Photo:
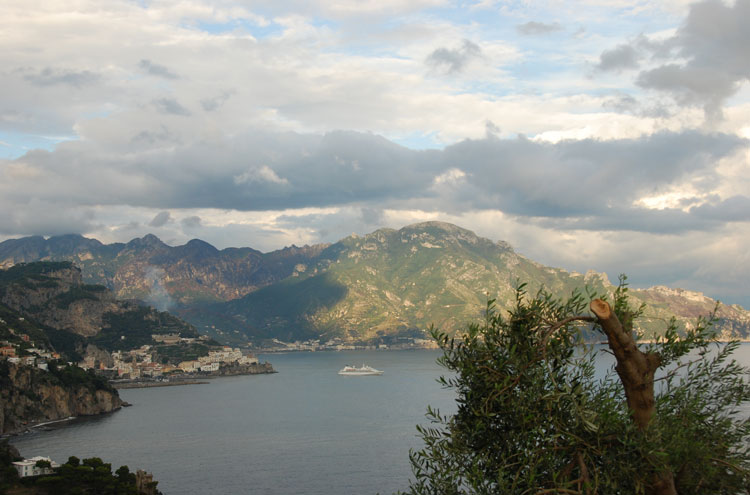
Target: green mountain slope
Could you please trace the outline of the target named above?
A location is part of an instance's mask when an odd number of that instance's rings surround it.
[[[527,283],[527,291],[534,292],[543,286],[559,296],[569,295],[573,290],[588,287],[600,293],[612,292],[613,287],[605,276],[593,272],[583,275],[543,266],[518,254],[505,242],[496,243],[454,225],[437,222],[428,222],[405,227],[399,230],[383,229],[364,236],[351,236],[327,248],[313,267],[302,273],[298,273],[281,283],[261,289],[239,299],[211,307],[211,315],[222,315],[217,328],[255,338],[276,337],[289,340],[318,336],[323,338],[338,337],[348,340],[371,340],[384,336],[420,332],[432,325],[450,332],[459,331],[468,322],[482,317],[488,297],[496,299],[499,308],[510,307],[518,281]],[[662,328],[665,320],[674,315],[687,322],[713,309],[714,301],[686,291],[668,293],[656,288],[643,291],[632,291],[634,304],[643,301],[652,305],[643,321],[643,328],[647,333]],[[721,314],[725,333],[745,337],[750,330],[750,320],[747,312],[737,307],[724,307]],[[196,325],[206,324],[206,319],[196,318]]]
[[[488,240],[457,226],[439,222],[427,222],[398,229],[382,229],[364,236],[353,235],[331,245],[292,247],[264,254],[250,248],[219,249],[196,239],[183,246],[169,247],[151,234],[124,244],[105,245],[79,236],[36,237],[0,242],[0,265],[38,257],[71,259],[82,266],[83,283],[101,283],[113,289],[117,298],[140,298],[166,308],[198,327],[200,331],[225,341],[241,342],[271,338],[286,340],[339,337],[345,340],[370,340],[393,335],[421,335],[431,324],[448,331],[460,331],[466,323],[482,317],[488,297],[496,299],[500,308],[509,307],[517,283],[526,282],[529,293],[544,287],[563,298],[576,288],[589,287],[600,294],[614,290],[606,275],[589,272],[584,275],[542,265],[514,252],[508,243]],[[656,287],[643,290],[632,290],[633,303],[646,302],[649,307],[641,328],[648,333],[664,329],[667,320],[675,315],[685,326],[714,309],[715,301],[703,295],[685,290]],[[750,335],[750,313],[738,306],[722,306],[718,315],[723,337]]]
[[[83,284],[81,271],[69,262],[36,262],[16,265],[0,272],[0,338],[20,345],[20,336],[24,335],[38,346],[65,354],[70,359],[76,359],[89,343],[108,350],[130,349],[153,343],[151,335],[176,333],[186,337],[199,337],[195,328],[171,314],[131,301],[119,301],[105,286]]]

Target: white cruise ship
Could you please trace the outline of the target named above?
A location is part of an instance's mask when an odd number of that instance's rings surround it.
[[[339,375],[356,376],[382,375],[384,372],[363,364],[362,367],[358,367],[347,365],[338,372]]]

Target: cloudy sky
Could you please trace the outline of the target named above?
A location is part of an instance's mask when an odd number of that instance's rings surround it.
[[[606,271],[612,279],[626,271],[634,286],[665,285],[688,288],[750,308],[750,0],[723,1],[639,0],[303,0],[5,0],[0,11],[0,239],[76,232],[107,242],[127,240],[151,232],[173,245],[198,237],[219,247],[248,246],[267,251],[288,245],[335,241],[346,235],[429,220],[451,221],[492,239],[509,241],[517,251],[542,263],[578,271]]]

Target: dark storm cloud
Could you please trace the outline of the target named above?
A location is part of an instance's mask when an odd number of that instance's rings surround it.
[[[711,203],[691,208],[689,211],[697,217],[712,220],[736,221],[743,222],[750,221],[750,199],[746,196],[734,196],[720,202]]]
[[[695,132],[657,134],[647,138],[606,141],[589,140],[560,142],[555,144],[533,142],[525,139],[468,141],[447,148],[443,156],[446,166],[456,167],[466,172],[464,190],[468,191],[476,208],[495,208],[521,216],[556,218],[605,217],[612,224],[621,222],[631,228],[628,213],[636,211],[631,205],[640,198],[697,175],[706,176],[706,187],[712,186],[713,168],[718,159],[748,145],[746,141],[730,135],[707,135]],[[680,223],[680,229],[690,228],[688,224]],[[695,228],[702,228],[702,224],[696,221]]]
[[[181,116],[190,116],[191,112],[186,108],[179,103],[176,99],[172,98],[163,98],[152,101],[157,110],[161,113],[174,115]]]
[[[24,79],[30,83],[37,86],[45,86],[64,85],[79,88],[96,83],[100,80],[100,76],[87,70],[81,71],[46,67],[40,71],[24,75]]]
[[[162,65],[156,64],[147,59],[143,59],[139,62],[138,66],[142,71],[150,75],[174,80],[179,79],[178,75],[170,70],[166,67]]]
[[[202,222],[201,218],[198,216],[191,216],[185,218],[181,220],[181,224],[183,227],[190,228],[196,228],[201,226],[201,222]]]
[[[27,197],[25,201],[14,201],[8,197],[3,197],[0,193],[0,208],[5,212],[0,217],[0,235],[64,235],[72,232],[76,233],[89,231],[100,226],[96,224],[93,208],[78,205],[69,201],[51,201]]]
[[[363,222],[368,225],[378,226],[384,224],[384,215],[382,210],[374,208],[361,208],[361,217]]]
[[[551,23],[545,23],[532,21],[516,26],[516,29],[519,34],[530,36],[539,35],[543,35],[552,33],[562,31],[563,27],[557,22]]]
[[[737,0],[732,6],[717,0],[708,0],[692,5],[687,18],[674,37],[660,43],[653,43],[651,49],[657,57],[671,56],[676,59],[655,68],[641,72],[636,81],[641,87],[669,93],[680,103],[689,105],[702,106],[709,120],[716,120],[722,117],[722,107],[727,98],[735,94],[741,85],[750,79],[750,57],[747,50],[750,45],[750,30],[747,26],[747,21],[750,17],[750,0]]]
[[[601,231],[623,231],[644,232],[654,234],[678,234],[693,230],[706,231],[713,231],[718,229],[723,225],[724,219],[718,222],[697,217],[678,209],[669,208],[665,209],[657,209],[614,207],[606,207],[597,215],[563,218],[539,218],[534,220],[536,224],[546,228],[559,229]]]
[[[384,208],[413,208],[451,213],[484,209],[499,210],[511,215],[580,228],[674,232],[711,229],[726,222],[740,220],[746,199],[711,200],[713,206],[686,211],[649,210],[635,206],[642,197],[652,196],[687,181],[702,187],[703,198],[715,188],[720,178],[715,169],[717,161],[749,147],[747,141],[735,136],[694,132],[662,133],[637,139],[564,141],[552,144],[522,138],[467,140],[442,150],[413,151],[375,135],[351,132],[335,132],[320,136],[255,131],[214,142],[197,142],[115,155],[103,154],[95,145],[85,142],[62,143],[56,151],[34,153],[0,167],[0,207],[12,211],[32,187],[36,196],[51,204],[77,198],[82,207],[101,205],[123,205],[169,210],[176,208],[214,208],[245,211],[281,210],[308,207],[343,207],[357,212],[349,215],[362,225],[379,223]],[[156,216],[151,223],[167,222],[166,211]],[[190,219],[184,219],[183,227],[196,226]]]
[[[619,72],[628,69],[634,69],[638,67],[638,63],[639,55],[636,49],[632,45],[623,44],[609,50],[605,50],[600,56],[600,61],[596,66],[597,70],[604,71],[612,71]]]
[[[148,225],[152,227],[162,227],[171,220],[171,214],[167,211],[162,211],[156,215],[149,223]]]
[[[638,101],[633,96],[626,94],[616,94],[604,101],[602,107],[609,108],[622,113],[629,112],[634,112],[638,107]]]
[[[469,62],[473,59],[481,56],[481,48],[476,44],[464,38],[460,47],[455,49],[442,47],[433,51],[425,60],[426,64],[436,70],[442,71],[449,74],[461,72]]]
[[[236,92],[234,91],[223,91],[219,95],[209,98],[201,100],[201,105],[204,110],[208,112],[215,111],[222,107],[227,100]]]
[[[165,126],[161,125],[158,130],[144,130],[135,135],[131,138],[130,143],[137,146],[150,146],[166,142],[169,142],[179,144],[181,140]]]

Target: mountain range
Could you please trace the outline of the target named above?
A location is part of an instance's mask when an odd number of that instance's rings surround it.
[[[67,360],[79,361],[87,349],[128,350],[152,343],[152,334],[178,334],[185,337],[199,338],[195,328],[169,313],[158,311],[149,306],[133,300],[118,300],[105,286],[83,283],[81,270],[68,261],[45,261],[16,265],[0,271],[0,339],[9,344],[25,349],[31,346],[58,352]]]
[[[0,243],[0,267],[41,260],[67,260],[80,266],[85,283],[105,285],[120,299],[139,298],[177,315],[195,325],[200,331],[227,342],[255,341],[275,338],[287,341],[314,338],[372,342],[400,336],[422,336],[430,324],[450,332],[460,330],[466,323],[482,317],[488,298],[496,299],[499,309],[510,307],[519,282],[526,282],[530,294],[543,286],[561,298],[585,286],[601,294],[615,289],[606,276],[592,271],[582,274],[542,265],[515,252],[508,243],[488,240],[458,226],[440,222],[425,222],[398,229],[381,229],[363,236],[352,235],[335,243],[299,247],[293,246],[264,254],[249,247],[220,250],[197,238],[181,246],[170,247],[151,234],[126,243],[106,244],[77,235],[13,239]],[[717,302],[699,292],[659,286],[630,292],[634,304],[647,303],[647,311],[640,325],[647,335],[665,328],[668,319],[674,316],[684,325],[691,325],[699,315],[708,315]],[[750,333],[750,313],[737,305],[719,308],[717,325],[723,337],[747,338]]]

